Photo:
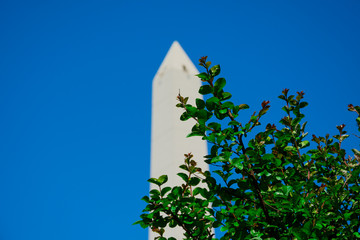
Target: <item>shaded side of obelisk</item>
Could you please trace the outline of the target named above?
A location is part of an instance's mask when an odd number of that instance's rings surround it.
[[[179,119],[184,110],[174,106],[178,103],[176,98],[179,93],[184,97],[189,97],[189,103],[194,105],[195,99],[203,97],[197,92],[202,83],[199,78],[195,76],[199,72],[176,40],[170,48],[166,56],[156,74],[153,80],[152,93],[152,112],[151,147],[151,177],[158,177],[165,174],[168,175],[168,186],[183,185],[182,179],[176,174],[182,170],[178,167],[184,163],[184,154],[191,152],[200,167],[204,170],[209,170],[208,166],[203,160],[203,156],[207,155],[207,144],[199,137],[186,138],[195,122],[191,119],[184,122]],[[179,240],[183,238],[183,229],[178,228],[166,228],[164,236],[168,237],[172,236]],[[158,235],[149,230],[149,240],[153,240]]]

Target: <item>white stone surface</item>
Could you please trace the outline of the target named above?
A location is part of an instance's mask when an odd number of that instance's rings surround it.
[[[182,170],[178,167],[184,163],[184,154],[191,152],[200,167],[204,170],[208,170],[208,166],[203,160],[203,156],[207,155],[207,144],[199,137],[186,138],[195,122],[192,118],[184,122],[179,119],[184,110],[174,106],[178,103],[176,98],[180,91],[181,95],[185,97],[189,97],[188,103],[194,104],[196,98],[203,98],[198,92],[201,82],[199,78],[195,76],[199,72],[196,68],[177,41],[174,41],[153,80],[152,95],[151,161],[151,177],[158,177],[165,174],[169,177],[167,186],[181,185],[184,181],[176,174]],[[183,231],[179,228],[167,228],[165,231],[165,237],[174,237],[178,240],[183,239]],[[159,234],[154,234],[150,229],[149,234],[149,240],[153,240]]]

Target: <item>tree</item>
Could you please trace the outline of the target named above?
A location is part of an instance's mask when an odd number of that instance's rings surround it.
[[[283,108],[285,115],[280,121],[281,127],[268,123],[263,131],[258,130],[262,116],[269,110],[269,101],[262,102],[260,111],[254,113],[247,122],[239,120],[239,112],[250,107],[245,104],[235,104],[229,100],[232,95],[224,90],[226,83],[224,78],[216,78],[220,72],[220,65],[212,66],[205,56],[198,61],[206,71],[197,75],[205,84],[199,88],[199,94],[211,96],[205,101],[196,98],[196,106],[187,104],[188,99],[179,94],[177,107],[185,109],[180,119],[185,121],[191,118],[197,121],[188,137],[200,136],[212,146],[209,155],[205,156],[205,162],[217,169],[210,172],[201,170],[193,159],[191,153],[185,155],[185,163],[179,167],[186,171],[178,173],[185,183],[180,186],[170,187],[161,187],[167,180],[167,175],[149,179],[150,183],[157,185],[158,189],[151,190],[150,195],[141,198],[147,203],[140,220],[135,223],[159,233],[158,240],[166,239],[163,235],[165,226],[184,228],[184,239],[215,239],[212,229],[219,227],[224,234],[220,239],[350,239],[360,238],[360,151],[353,149],[353,157],[347,156],[342,143],[347,137],[344,124],[337,126],[339,133],[331,138],[328,133],[325,137],[312,135],[311,140],[305,130],[304,114],[300,111],[309,104],[303,100],[305,94],[298,91],[296,95],[290,95],[288,89],[284,89],[279,97],[285,104]],[[348,109],[358,114],[356,120],[360,132],[360,107],[349,104]],[[199,187],[200,182],[206,183],[207,188]],[[250,139],[249,132],[256,136]],[[219,175],[215,180],[214,174]]]

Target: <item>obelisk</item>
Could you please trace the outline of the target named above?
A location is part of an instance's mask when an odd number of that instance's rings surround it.
[[[201,82],[197,75],[198,71],[178,42],[174,41],[164,59],[153,80],[152,91],[152,115],[151,138],[151,177],[158,177],[165,174],[169,176],[167,186],[183,185],[183,180],[176,174],[182,170],[178,167],[184,163],[184,154],[191,152],[200,167],[204,170],[209,170],[208,165],[204,163],[203,156],[207,155],[207,144],[199,137],[186,138],[195,122],[194,120],[190,119],[184,122],[179,119],[184,110],[174,106],[178,103],[176,98],[179,93],[184,97],[189,97],[189,103],[194,105],[196,98],[203,98],[198,92]],[[179,240],[183,239],[183,232],[181,228],[166,228],[164,236],[168,237],[172,236]],[[153,240],[159,234],[153,233],[150,229],[149,234],[149,240]]]

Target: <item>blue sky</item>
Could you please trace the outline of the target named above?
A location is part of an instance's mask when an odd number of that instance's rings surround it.
[[[281,116],[281,102],[277,97],[285,87],[294,92],[304,90],[309,106],[305,111],[308,122],[308,131],[317,135],[336,134],[336,125],[345,123],[349,132],[356,132],[354,114],[347,111],[347,104],[359,105],[360,73],[360,1],[148,1],[77,1],[31,1],[1,0],[0,6],[0,240],[97,239],[147,239],[147,231],[131,224],[136,221],[144,205],[139,199],[148,192],[150,146],[151,82],[171,43],[177,39],[194,63],[206,54],[212,62],[221,64],[223,76],[227,79],[229,90],[233,92],[235,102],[249,104],[254,112],[263,100],[271,100],[271,109],[264,122],[277,122]],[[353,135],[347,143],[348,148],[357,147],[359,142]]]

